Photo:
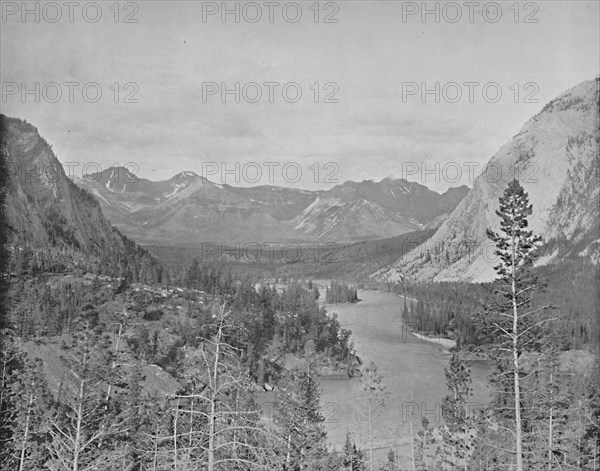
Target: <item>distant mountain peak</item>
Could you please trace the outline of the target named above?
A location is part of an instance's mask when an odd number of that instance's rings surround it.
[[[192,179],[196,179],[200,178],[200,176],[194,172],[192,171],[185,170],[173,176],[170,180],[181,179],[188,179],[188,178]]]
[[[94,183],[101,185],[111,192],[116,193],[122,193],[127,191],[131,191],[131,185],[138,183],[138,177],[127,168],[119,166],[112,166],[99,172],[89,173],[83,175],[82,179],[87,182]]]
[[[445,195],[453,193],[461,193],[470,190],[470,187],[467,185],[459,185],[461,186],[453,187],[449,187],[443,194]]]
[[[381,182],[386,181],[396,181],[398,180],[407,181],[402,178],[398,177],[397,176],[393,174],[389,174],[389,175],[382,179]]]
[[[124,180],[132,181],[137,178],[135,174],[131,172],[128,168],[120,166],[111,166],[99,172],[93,172],[83,175],[83,179],[91,181],[102,182],[110,181],[118,183]]]

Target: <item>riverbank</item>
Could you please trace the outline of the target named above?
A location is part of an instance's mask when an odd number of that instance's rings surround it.
[[[449,354],[455,349],[457,342],[453,339],[436,335],[430,335],[416,331],[411,330],[409,333],[414,336],[425,342],[430,342],[440,345],[444,350],[444,354]],[[489,361],[489,355],[485,352],[478,349],[472,346],[468,346],[467,349],[461,347],[460,354],[460,358],[464,361],[470,362],[483,361]],[[363,292],[379,293],[406,299],[407,300],[415,303],[419,300],[408,296],[396,293],[392,293],[379,289],[362,289]]]
[[[318,356],[317,365],[318,376],[322,378],[337,379],[348,379],[363,376],[360,367],[363,361],[354,353],[349,353],[347,360],[335,360],[322,355]],[[295,367],[306,363],[307,359],[297,354],[287,353],[283,359],[283,368],[289,370]]]
[[[444,353],[449,354],[456,348],[456,341],[452,339],[436,336],[430,336],[416,332],[411,332],[412,335],[424,341],[435,343],[441,345],[444,349]],[[468,350],[461,349],[459,353],[461,360],[469,362],[476,361],[488,361],[489,357],[487,353],[482,351]]]
[[[441,345],[444,349],[448,351],[456,346],[456,341],[451,339],[435,336],[429,336],[415,332],[411,332],[411,336],[412,335],[424,341],[435,343]]]

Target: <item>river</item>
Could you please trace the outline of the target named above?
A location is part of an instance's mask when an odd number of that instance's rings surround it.
[[[420,339],[408,333],[401,320],[402,298],[392,294],[373,291],[361,291],[358,296],[362,299],[359,303],[327,306],[328,312],[337,313],[341,326],[352,330],[352,338],[356,352],[363,362],[363,368],[371,361],[375,362],[383,379],[383,383],[389,395],[385,402],[385,408],[374,418],[374,447],[394,447],[406,458],[410,450],[411,420],[414,434],[421,430],[421,415],[425,416],[433,427],[442,423],[441,412],[441,398],[448,393],[443,369],[448,365],[449,355],[441,345]],[[329,442],[339,450],[343,445],[347,429],[352,432],[358,445],[364,449],[367,443],[366,422],[360,418],[365,410],[365,401],[359,377],[348,380],[323,377],[320,382],[322,388],[321,400]],[[474,395],[472,399],[474,408],[486,402],[490,394],[486,380],[490,368],[484,361],[470,362],[472,374]]]

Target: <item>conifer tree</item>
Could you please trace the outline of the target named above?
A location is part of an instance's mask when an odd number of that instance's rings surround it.
[[[531,375],[533,383],[531,387],[531,393],[525,398],[524,417],[535,425],[525,446],[528,452],[532,457],[531,461],[545,470],[552,471],[560,463],[553,451],[564,449],[565,436],[567,432],[566,427],[569,420],[568,411],[571,399],[567,391],[562,390],[559,378],[559,352],[553,341],[545,345],[544,352],[539,358],[539,365]]]
[[[356,444],[352,438],[351,432],[347,431],[344,446],[342,451],[343,453],[343,459],[342,463],[344,467],[344,470],[351,471],[365,471],[366,469],[364,461],[364,455],[362,451],[357,448]]]
[[[396,452],[394,449],[390,449],[387,455],[387,459],[383,466],[380,469],[380,471],[396,471],[399,469],[398,466]]]
[[[500,234],[487,229],[487,235],[494,243],[496,247],[495,253],[499,258],[499,263],[494,268],[498,276],[499,288],[495,289],[502,299],[491,308],[489,313],[493,320],[493,326],[502,340],[496,344],[498,361],[505,362],[505,369],[511,373],[500,380],[503,390],[501,394],[508,390],[512,396],[512,409],[508,416],[514,428],[514,452],[517,471],[525,471],[523,446],[524,438],[522,410],[523,394],[521,381],[524,374],[520,356],[526,351],[538,349],[541,327],[547,320],[540,317],[540,313],[550,306],[542,306],[529,310],[532,293],[541,286],[530,270],[535,259],[535,252],[542,239],[528,229],[528,218],[532,213],[532,206],[524,189],[516,179],[510,182],[499,200],[499,208],[496,212],[500,219]]]
[[[18,374],[18,370],[21,366],[21,359],[13,347],[11,342],[5,342],[0,350],[0,442],[3,446],[0,447],[0,463],[4,467],[14,467],[14,443],[12,440],[12,425],[14,422],[16,414],[16,408],[13,385]]]
[[[12,439],[14,443],[16,463],[15,469],[22,471],[42,468],[47,457],[44,445],[46,439],[47,413],[52,401],[43,372],[41,359],[25,360],[17,381],[12,384],[15,397],[18,398],[15,418],[12,429]]]
[[[123,423],[123,433],[115,435],[116,447],[123,450],[120,468],[126,470],[138,468],[143,458],[143,446],[145,426],[147,419],[154,421],[160,421],[159,413],[160,407],[152,408],[151,402],[143,390],[144,377],[140,360],[134,358],[127,376],[122,385],[123,389],[116,394],[112,402],[117,404],[118,416],[118,421]]]
[[[594,362],[593,371],[589,378],[586,378],[583,390],[583,401],[584,405],[583,410],[583,420],[578,421],[584,431],[581,439],[577,443],[577,449],[581,455],[578,461],[586,471],[600,468],[600,363],[599,348],[596,348],[596,354]]]
[[[452,355],[449,366],[445,370],[446,381],[449,392],[442,400],[441,411],[447,426],[441,429],[446,451],[443,462],[453,465],[458,469],[458,464],[463,462],[463,469],[467,471],[469,458],[472,451],[473,433],[475,426],[473,406],[470,400],[473,394],[471,386],[472,382],[470,370],[461,359],[459,352],[454,351]]]
[[[42,375],[39,362],[29,359],[26,353],[18,347],[10,339],[4,344],[0,354],[0,444],[0,464],[2,468],[19,470],[40,467],[43,462],[43,450],[38,444],[43,444],[43,419],[50,400],[45,381]]]
[[[279,450],[285,471],[307,471],[319,468],[319,463],[327,459],[326,442],[325,444],[326,434],[323,423],[324,419],[320,410],[320,393],[318,387],[318,379],[315,365],[310,361],[305,364],[292,368],[282,380],[279,386],[275,391],[274,420],[279,429],[282,442]]]
[[[49,433],[51,438],[49,445],[52,466],[58,470],[81,471],[95,469],[115,460],[122,450],[110,449],[111,442],[110,438],[122,430],[122,425],[107,406],[104,385],[104,380],[107,375],[109,364],[106,355],[106,347],[103,343],[101,334],[95,327],[94,314],[88,312],[86,316],[82,316],[72,342],[64,359],[68,370],[64,385],[59,394],[58,401],[49,420]]]
[[[409,322],[409,313],[407,303],[407,299],[405,295],[404,297],[403,296],[404,300],[402,315],[402,319],[405,323]]]

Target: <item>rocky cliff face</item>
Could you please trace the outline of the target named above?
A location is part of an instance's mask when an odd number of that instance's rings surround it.
[[[534,209],[529,226],[544,238],[546,249],[540,263],[547,263],[574,252],[597,260],[599,251],[599,156],[598,79],[582,83],[548,103],[541,112],[528,121],[519,132],[491,158],[486,169],[475,181],[473,187],[427,243],[415,249],[392,266],[377,273],[376,276],[391,280],[407,277],[424,280],[453,280],[486,281],[494,278],[493,266],[496,261],[491,242],[487,241],[485,231],[488,227],[499,231],[499,219],[495,214],[500,196],[509,181],[517,177],[528,193]]]
[[[13,247],[24,246],[39,251],[60,250],[99,260],[116,271],[120,263],[124,267],[143,264],[157,266],[156,260],[125,237],[109,223],[103,214],[100,206],[94,197],[73,183],[66,175],[51,146],[39,134],[36,128],[25,121],[0,115],[0,126],[2,130],[2,149],[8,168],[8,180],[6,200],[6,222],[9,244]]]

